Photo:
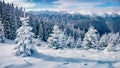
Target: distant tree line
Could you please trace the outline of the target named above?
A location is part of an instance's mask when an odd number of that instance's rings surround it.
[[[0,1],[0,18],[2,25],[3,23],[4,29],[4,33],[6,38],[14,40],[16,37],[16,31],[21,25],[20,16],[24,15],[23,14],[23,9],[22,8],[14,7],[14,5],[9,3],[5,3],[4,0],[2,1]]]
[[[40,36],[41,39],[45,41],[46,41],[49,35],[52,31],[53,27],[55,24],[59,25],[59,28],[67,32],[64,32],[68,35],[69,35],[73,36],[75,40],[77,40],[77,36],[78,38],[80,31],[81,33],[82,38],[83,38],[86,31],[88,31],[89,27],[89,25],[95,26],[93,27],[98,30],[98,32],[100,35],[101,36],[106,33],[114,32],[117,33],[115,32],[120,32],[120,21],[119,23],[120,19],[120,15],[119,15],[115,13],[111,14],[113,15],[105,14],[101,16],[97,15],[90,16],[90,15],[75,14],[71,14],[66,12],[62,12],[48,11],[42,11],[38,12],[29,12],[30,18],[30,23],[33,28],[33,33],[34,31],[36,35]]]
[[[84,35],[84,36],[83,40],[80,35],[76,41],[72,36],[67,36],[64,31],[63,32],[60,28],[59,30],[59,26],[55,25],[52,32],[48,38],[47,43],[48,43],[48,47],[55,49],[64,49],[68,48],[71,49],[75,48],[84,50],[93,49],[97,50],[112,51],[120,51],[120,34],[118,33],[114,33],[112,32],[107,34],[103,34],[100,38],[100,36],[98,32],[94,27],[90,25],[90,26],[88,30]]]

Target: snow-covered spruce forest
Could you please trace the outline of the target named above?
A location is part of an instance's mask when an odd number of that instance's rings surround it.
[[[0,68],[52,68],[119,68],[120,62],[120,33],[119,35],[120,29],[120,15],[116,13],[110,13],[112,14],[107,13],[101,14],[102,15],[96,14],[88,15],[76,13],[77,14],[73,14],[62,11],[61,12],[49,11],[32,12],[27,12],[22,8],[14,7],[14,5],[12,4],[7,3],[7,4],[3,1],[2,3],[0,0],[0,53],[1,51],[0,58],[1,58],[0,63]],[[49,66],[44,66],[47,64]]]

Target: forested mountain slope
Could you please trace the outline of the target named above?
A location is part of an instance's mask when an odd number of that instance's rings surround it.
[[[56,11],[46,11],[32,12],[33,11],[27,13],[28,16],[29,14],[30,21],[29,19],[29,23],[33,28],[33,32],[34,32],[36,37],[39,36],[42,40],[46,41],[49,35],[52,31],[53,27],[55,24],[59,25],[60,29],[64,30],[67,35],[71,35],[72,36],[76,39],[76,38],[79,34],[79,32],[82,32],[82,35],[87,31],[90,25],[94,26],[95,28],[96,29],[97,29],[100,34],[101,35],[105,33],[112,32],[120,32],[120,15],[116,13],[110,13],[112,14],[106,13],[104,13],[100,15],[99,14],[95,14],[89,15],[77,13],[70,13],[62,11],[54,12]],[[23,9],[19,7],[18,9],[18,7],[14,7],[14,5],[12,4],[7,3],[7,4],[3,1],[2,3],[0,0],[0,18],[4,26],[4,30],[5,36],[6,38],[14,40],[16,37],[16,31],[21,25],[20,16],[23,16]]]

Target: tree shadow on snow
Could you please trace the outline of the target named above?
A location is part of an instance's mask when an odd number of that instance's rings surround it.
[[[67,58],[55,56],[51,56],[40,53],[36,53],[38,54],[35,54],[31,57],[35,58],[42,59],[46,61],[50,61],[59,62],[71,62],[76,63],[89,62],[95,62],[101,64],[110,64],[120,62],[120,61],[109,61],[95,60],[89,59],[77,58],[79,59],[75,58]]]

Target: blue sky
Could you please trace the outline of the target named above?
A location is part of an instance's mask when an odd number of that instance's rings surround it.
[[[6,2],[13,3],[17,6],[21,6],[25,8],[26,8],[27,11],[35,11],[46,10],[61,11],[59,10],[64,11],[73,11],[77,12],[82,11],[90,11],[94,12],[101,11],[101,12],[108,11],[120,11],[120,0],[5,0]]]

